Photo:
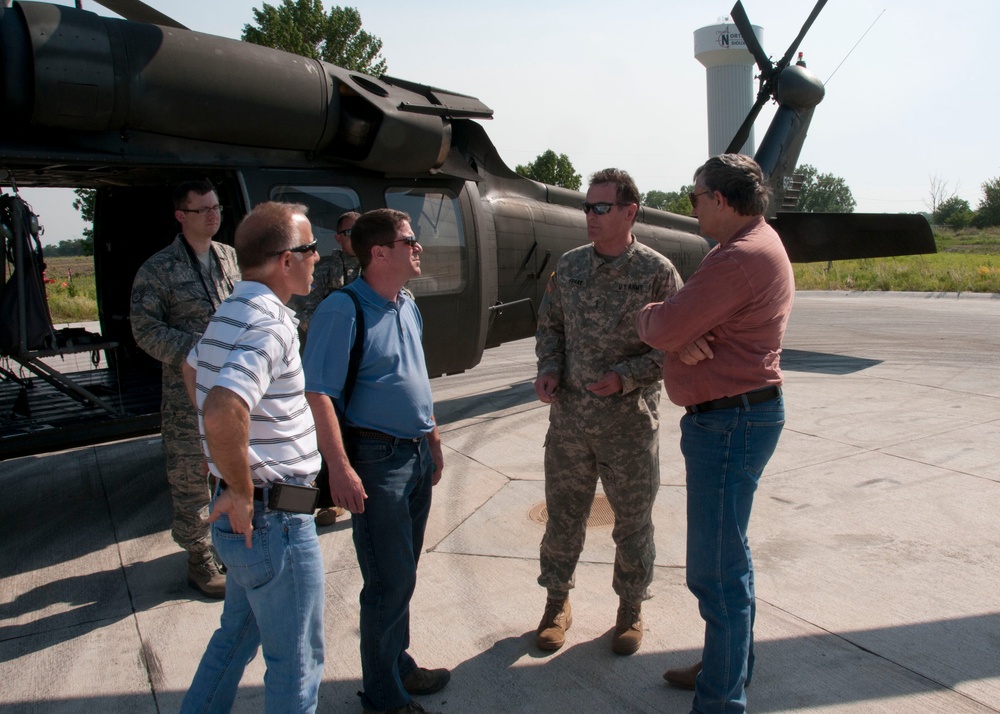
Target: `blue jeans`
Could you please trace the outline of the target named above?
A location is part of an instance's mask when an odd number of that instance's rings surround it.
[[[348,448],[352,463],[362,482],[367,496],[364,512],[352,516],[354,543],[363,581],[360,599],[360,645],[363,680],[362,704],[366,710],[383,711],[405,706],[411,699],[402,686],[402,679],[418,666],[407,652],[409,644],[409,604],[416,585],[416,571],[431,503],[432,479],[435,467],[427,440],[391,442],[353,437]]]
[[[687,586],[698,599],[700,613],[705,622],[703,668],[697,679],[692,711],[701,714],[744,713],[746,704],[745,687],[753,674],[753,626],[755,610],[753,567],[747,534],[754,494],[761,474],[775,450],[784,424],[784,404],[782,396],[760,404],[685,415],[681,421],[681,450],[686,463],[687,507]]]
[[[226,592],[220,626],[212,637],[181,707],[181,714],[229,712],[245,668],[262,646],[266,666],[265,683],[265,708],[268,713],[315,712],[324,664],[324,567],[313,517],[309,515],[265,510],[263,503],[255,501],[252,538],[253,548],[245,548],[245,535],[232,533],[228,517],[224,515],[212,525],[213,542],[220,558],[227,565]]]

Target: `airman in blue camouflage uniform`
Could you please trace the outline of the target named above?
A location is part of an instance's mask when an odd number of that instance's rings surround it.
[[[225,593],[225,581],[210,549],[209,530],[206,520],[210,498],[208,475],[203,460],[196,412],[187,398],[180,367],[218,307],[231,292],[240,275],[233,247],[211,240],[221,225],[221,210],[218,197],[211,183],[206,180],[182,183],[174,192],[175,217],[181,226],[181,232],[170,245],[150,257],[139,269],[133,283],[130,317],[133,336],[143,350],[162,363],[161,433],[173,506],[172,537],[188,554],[188,583],[208,597],[223,598]]]
[[[637,242],[631,231],[639,209],[639,194],[630,176],[622,170],[607,169],[592,175],[585,206],[590,244],[564,253],[549,281],[540,310],[536,339],[538,370],[535,388],[540,400],[550,404],[550,425],[545,442],[545,490],[548,519],[540,550],[540,584],[548,590],[548,600],[535,639],[540,650],[555,650],[562,646],[573,619],[567,592],[574,586],[574,572],[584,545],[587,520],[599,478],[615,517],[613,536],[616,548],[612,587],[621,599],[611,648],[618,654],[633,654],[642,640],[641,601],[648,597],[655,557],[651,512],[659,484],[658,417],[663,355],[639,340],[635,319],[643,305],[672,296],[682,285],[680,276],[667,258]]]
[[[289,304],[296,312],[296,317],[299,321],[300,338],[303,345],[312,315],[318,306],[328,295],[350,283],[360,275],[360,264],[353,251],[350,239],[350,234],[356,219],[361,215],[357,212],[351,210],[338,217],[336,239],[340,245],[341,249],[321,258],[314,271],[312,291],[306,296],[295,296]]]
[[[361,215],[354,210],[341,214],[337,221],[336,239],[340,246],[340,250],[320,259],[314,270],[312,290],[307,296],[294,296],[289,304],[295,311],[299,324],[300,345],[304,348],[308,331],[312,316],[319,304],[331,293],[342,288],[360,276],[361,270],[360,263],[354,253],[351,241],[351,233],[354,223]],[[345,513],[343,508],[332,506],[320,508],[316,513],[315,520],[316,525],[322,527],[333,525],[339,517]]]

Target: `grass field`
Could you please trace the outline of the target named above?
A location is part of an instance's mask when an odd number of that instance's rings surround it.
[[[939,250],[938,254],[827,263],[795,264],[796,288],[803,290],[948,292],[1000,293],[1000,227],[982,230],[968,229],[960,231],[940,229],[935,232],[935,239]],[[52,281],[46,285],[50,311],[54,324],[97,320],[97,309],[93,262],[92,257],[46,257],[46,277]]]
[[[46,268],[46,290],[50,313],[54,324],[97,320],[96,284],[94,272],[93,257],[63,257],[45,258]]]

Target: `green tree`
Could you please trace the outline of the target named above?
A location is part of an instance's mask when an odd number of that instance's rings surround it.
[[[96,190],[92,189],[79,188],[74,191],[76,196],[72,204],[73,208],[79,211],[82,219],[90,225],[83,227],[82,233],[83,237],[81,250],[83,255],[90,256],[94,254],[94,242],[93,223],[95,215],[95,208]],[[63,241],[59,244],[61,245],[67,241]]]
[[[983,228],[1000,225],[1000,177],[982,183],[983,196],[972,220],[972,225],[979,228]]]
[[[575,190],[579,190],[582,180],[581,174],[577,173],[566,154],[557,154],[550,149],[537,157],[534,162],[526,165],[518,165],[515,169],[516,173],[533,180],[552,185],[559,186]]]
[[[850,189],[843,178],[837,177],[829,173],[819,174],[816,168],[809,164],[805,164],[797,168],[796,175],[802,177],[802,182],[795,210],[799,212],[818,212],[849,213],[853,212],[856,204]]]
[[[381,76],[387,72],[387,62],[380,56],[382,40],[362,30],[362,21],[359,11],[354,8],[332,7],[329,14],[325,13],[321,0],[282,0],[281,6],[276,7],[265,3],[261,9],[253,9],[256,26],[248,24],[243,27],[242,40],[332,63],[345,68],[375,76]]]
[[[641,199],[642,205],[682,215],[690,215],[692,210],[689,194],[693,191],[693,185],[685,185],[675,192],[664,192],[656,190],[650,191],[642,195]]]
[[[953,196],[938,204],[938,209],[933,215],[933,223],[936,225],[943,225],[955,229],[959,229],[967,227],[973,219],[974,215],[967,201],[957,196]]]
[[[45,246],[44,253],[46,257],[59,257],[88,256],[93,254],[93,246],[84,239],[77,239],[75,240],[62,240],[55,246]]]

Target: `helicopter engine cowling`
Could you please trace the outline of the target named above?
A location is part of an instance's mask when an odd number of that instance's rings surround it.
[[[20,121],[36,128],[93,132],[146,132],[196,141],[303,152],[345,160],[376,171],[423,172],[441,167],[452,140],[448,106],[435,106],[436,97],[422,85],[402,86],[345,70],[334,65],[274,49],[187,30],[107,18],[73,8],[40,3],[17,3],[2,14],[3,110],[7,123]],[[462,98],[474,115],[490,115],[490,110],[473,98]]]

